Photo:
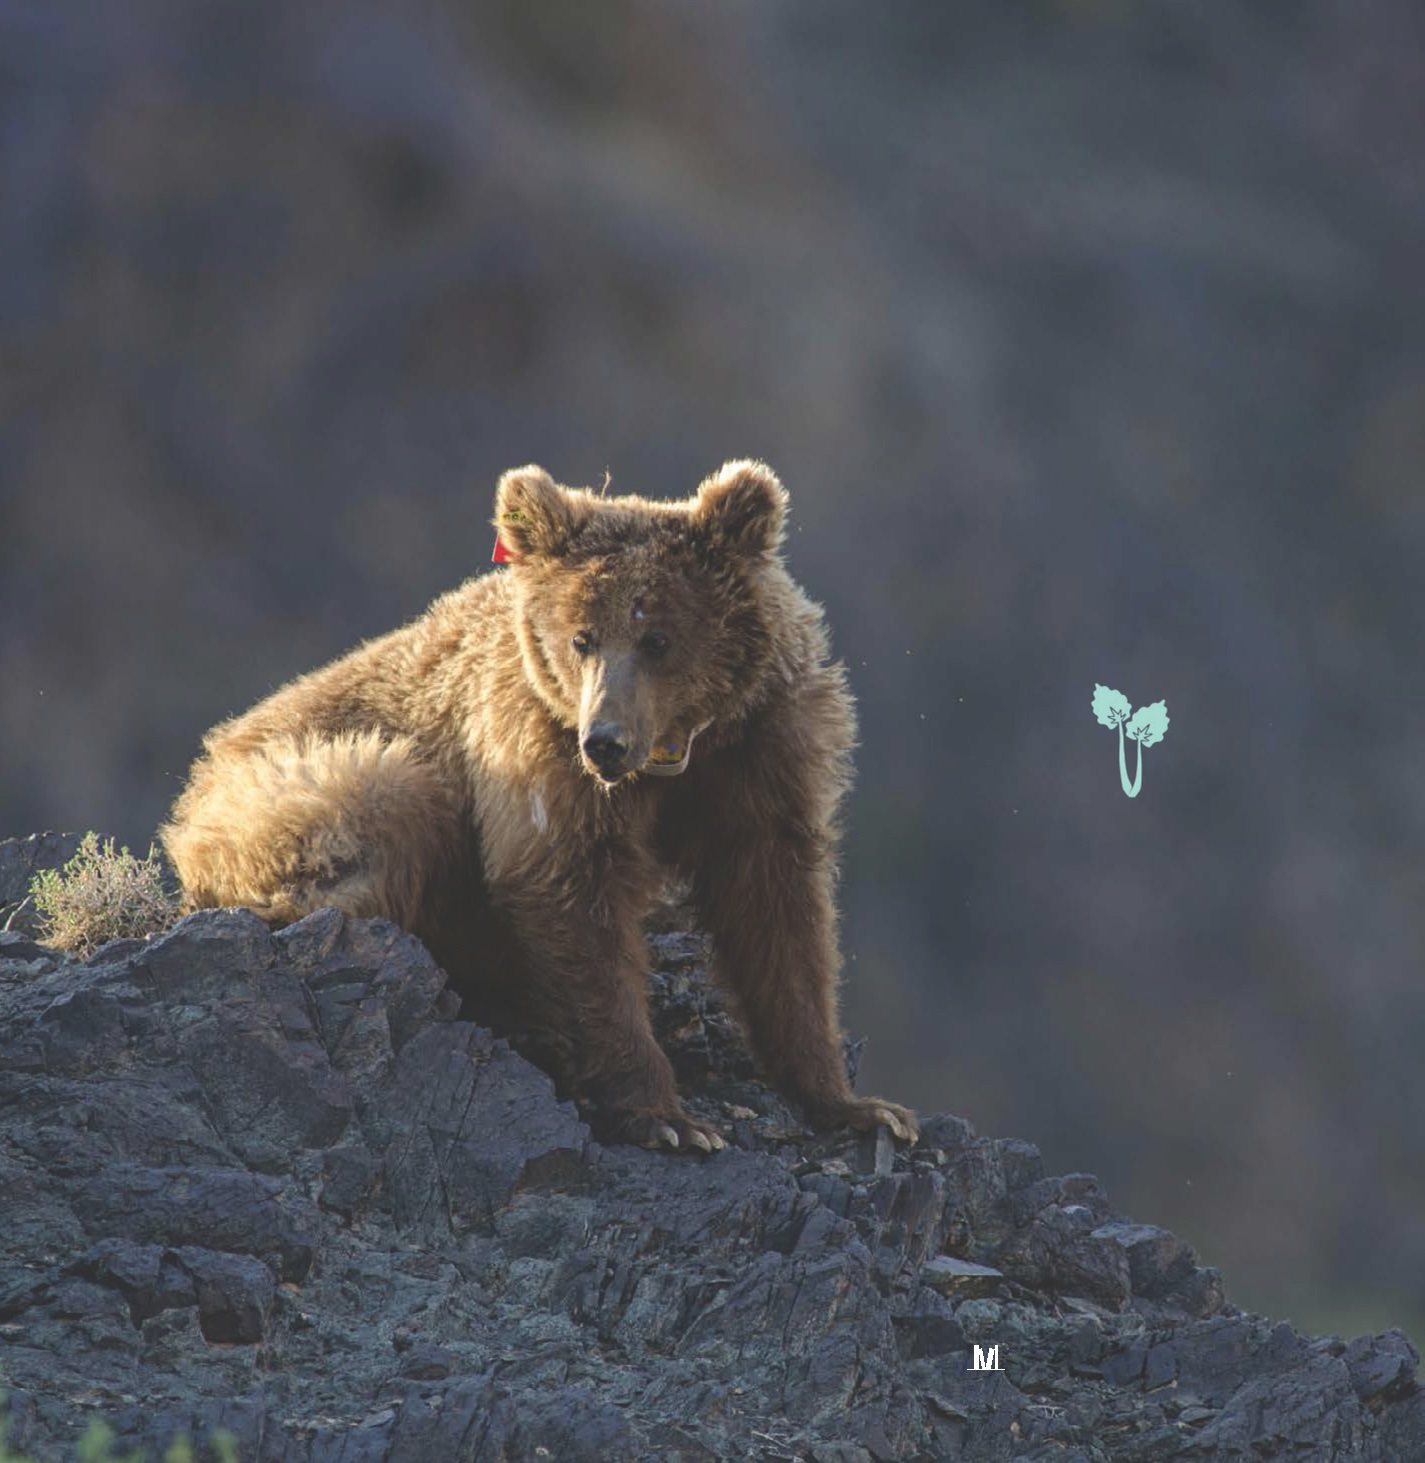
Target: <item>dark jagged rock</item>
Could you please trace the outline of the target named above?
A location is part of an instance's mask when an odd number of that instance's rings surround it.
[[[26,837],[0,840],[0,943],[10,936],[12,947],[21,937],[37,933],[40,921],[29,893],[33,877],[41,871],[60,867],[77,853],[82,835],[47,832]]]
[[[735,1146],[705,1161],[597,1144],[545,1075],[491,1033],[457,1019],[442,976],[418,942],[388,924],[321,912],[275,935],[245,911],[205,911],[155,941],[117,941],[80,965],[17,936],[0,947],[0,1327],[13,1447],[59,1459],[96,1414],[152,1459],[180,1432],[199,1440],[225,1428],[246,1460],[600,1459],[1241,1459],[1272,1455],[1391,1460],[1425,1455],[1425,1404],[1415,1382],[1418,1354],[1402,1335],[1312,1340],[1224,1303],[1219,1279],[1173,1234],[1117,1215],[1090,1175],[1046,1176],[1031,1144],[978,1137],[961,1118],[931,1115],[913,1152],[849,1135],[812,1135],[755,1076],[695,939],[665,926],[651,936],[657,1025],[694,1108],[723,1122]],[[971,1371],[975,1347],[998,1347],[999,1372]]]

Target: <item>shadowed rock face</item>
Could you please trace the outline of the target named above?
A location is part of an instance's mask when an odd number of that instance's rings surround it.
[[[42,870],[61,867],[77,853],[82,835],[49,833],[0,840],[0,931],[32,933],[39,927],[40,919],[29,891],[34,876]]]
[[[13,932],[0,937],[0,1333],[13,1447],[57,1458],[96,1414],[155,1457],[175,1434],[230,1430],[244,1459],[934,1459],[1095,1459],[1246,1458],[1310,1447],[1313,1459],[1425,1457],[1425,1403],[1415,1384],[1417,1353],[1403,1335],[1313,1340],[1224,1303],[1219,1279],[1173,1234],[1116,1215],[1090,1175],[1046,1176],[1031,1144],[983,1138],[950,1114],[926,1119],[919,1149],[809,1132],[755,1076],[717,992],[706,982],[702,944],[670,923],[650,935],[658,1027],[695,1109],[722,1122],[736,1145],[707,1161],[598,1145],[545,1075],[490,1033],[457,1019],[441,973],[418,942],[388,924],[324,911],[275,934],[245,911],[202,911],[153,942],[119,941],[78,965]],[[970,1371],[975,1346],[998,1346],[999,1373]]]

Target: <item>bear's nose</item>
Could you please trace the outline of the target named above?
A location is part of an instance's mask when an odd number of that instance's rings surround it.
[[[607,773],[616,769],[627,756],[629,745],[620,728],[614,725],[599,723],[590,728],[582,743],[584,753],[600,772]]]

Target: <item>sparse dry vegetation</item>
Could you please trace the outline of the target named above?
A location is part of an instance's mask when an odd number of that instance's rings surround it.
[[[87,833],[74,857],[60,870],[46,870],[37,875],[30,889],[44,924],[43,937],[48,944],[83,958],[111,939],[142,936],[166,928],[178,915],[178,898],[164,886],[162,867],[155,847],[143,861],[133,856],[126,846],[116,850],[113,839],[101,840],[95,832]]]

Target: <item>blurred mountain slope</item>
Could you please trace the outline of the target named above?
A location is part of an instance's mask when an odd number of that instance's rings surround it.
[[[842,3],[684,10],[648,4],[518,6],[157,3],[87,9],[0,1],[0,828],[104,826],[145,844],[207,728],[295,674],[408,616],[489,558],[489,492],[503,467],[538,459],[562,479],[679,496],[726,456],[766,455],[793,490],[792,568],[826,604],[862,706],[863,742],[845,878],[849,1018],[872,1035],[867,1082],[1038,1140],[1060,1167],[1081,1165],[1218,1257],[1243,1299],[1311,1325],[1412,1323],[1397,1276],[1422,1273],[1422,1106],[1416,1055],[1425,1028],[1419,566],[1425,553],[1424,45],[1421,12],[1400,0],[1314,0],[1281,15],[1244,5],[980,4],[876,13]],[[1174,724],[1131,804],[1117,791],[1114,743],[1088,712],[1096,680],[1170,706]],[[1348,1189],[1378,1194],[1378,1211],[1343,1205]]]

